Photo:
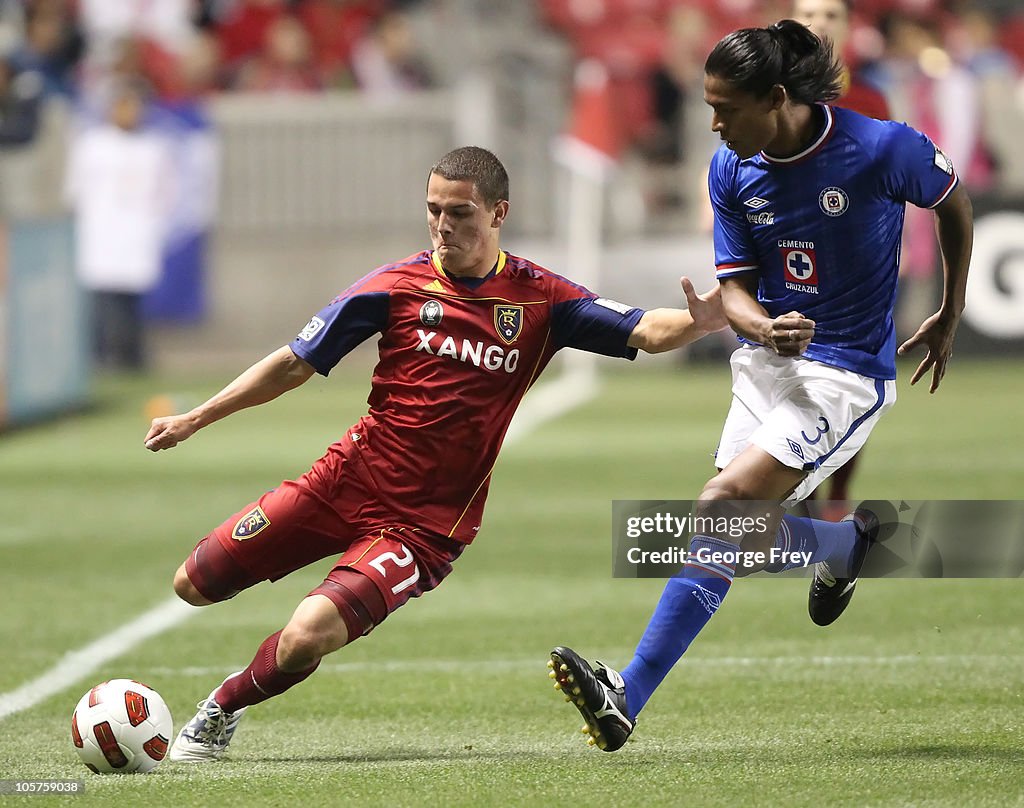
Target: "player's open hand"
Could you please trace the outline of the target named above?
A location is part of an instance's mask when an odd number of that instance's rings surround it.
[[[815,322],[805,317],[801,313],[793,311],[778,317],[771,321],[769,332],[764,341],[767,346],[774,350],[781,356],[797,356],[805,352],[813,338],[815,330]]]
[[[164,449],[172,448],[192,435],[199,428],[191,414],[184,414],[157,418],[153,420],[144,442],[145,447],[154,452]]]
[[[929,393],[934,393],[945,375],[947,364],[952,354],[952,348],[956,330],[959,322],[959,316],[947,314],[940,311],[927,318],[915,334],[898,348],[898,355],[904,355],[921,343],[927,346],[928,352],[911,377],[910,382],[913,386],[931,367],[932,377]]]
[[[718,284],[702,296],[697,294],[693,285],[688,277],[682,276],[680,281],[687,303],[688,309],[696,327],[706,333],[710,333],[721,330],[729,325],[721,300],[721,290]]]

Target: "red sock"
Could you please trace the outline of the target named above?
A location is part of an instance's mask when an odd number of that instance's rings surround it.
[[[263,642],[249,666],[241,673],[228,678],[215,693],[214,697],[220,707],[227,712],[233,712],[239,708],[259,703],[282,693],[305,679],[315,671],[319,664],[319,660],[306,670],[293,673],[282,672],[276,664],[276,654],[281,630],[270,636]]]

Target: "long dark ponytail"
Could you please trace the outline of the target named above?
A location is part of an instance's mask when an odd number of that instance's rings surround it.
[[[765,28],[749,28],[737,30],[723,38],[713,49],[705,62],[705,73],[724,79],[742,91],[762,98],[776,85],[784,86],[790,98],[797,103],[809,104],[833,100],[841,94],[842,67],[835,61],[831,41],[820,39],[805,26],[793,20],[783,20]]]

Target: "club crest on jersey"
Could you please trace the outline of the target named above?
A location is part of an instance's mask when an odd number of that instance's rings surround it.
[[[785,286],[789,290],[813,294],[818,294],[818,278],[816,264],[816,253],[812,242],[780,240],[779,245],[784,272]]]
[[[243,541],[252,538],[271,524],[261,507],[256,506],[241,517],[236,523],[232,531],[232,538],[237,541]]]
[[[420,307],[419,316],[421,323],[427,326],[437,326],[442,321],[443,315],[443,307],[437,300],[429,300]]]
[[[822,211],[827,215],[831,217],[837,217],[843,215],[849,206],[849,199],[846,193],[843,189],[836,187],[830,187],[822,190],[819,196],[819,205]]]
[[[494,323],[499,336],[507,345],[512,343],[519,337],[523,323],[523,306],[496,304],[494,308]]]

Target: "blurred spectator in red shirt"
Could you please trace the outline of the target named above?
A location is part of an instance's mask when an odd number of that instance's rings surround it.
[[[379,0],[305,0],[298,5],[295,12],[310,34],[315,61],[325,85],[329,87],[343,87],[352,85],[351,66],[352,56],[356,43],[365,36],[374,22],[384,11],[384,3]]]
[[[217,22],[215,27],[221,47],[221,52],[225,65],[231,70],[247,58],[260,54],[264,49],[267,38],[267,31],[276,21],[287,13],[285,0],[237,0]]]
[[[885,96],[877,88],[865,81],[850,65],[851,61],[848,46],[851,26],[852,0],[795,0],[793,7],[793,18],[805,25],[820,38],[830,39],[833,44],[835,56],[844,62],[843,94],[835,103],[840,106],[877,119],[887,119],[891,116]]]
[[[219,41],[213,33],[204,30],[198,32],[182,55],[179,66],[179,84],[175,98],[198,98],[216,91],[221,85],[221,61]]]
[[[313,63],[312,48],[309,34],[298,19],[290,15],[278,18],[266,29],[264,50],[257,56],[251,58],[242,65],[233,87],[241,91],[296,93],[317,91],[322,87],[318,73]]]

